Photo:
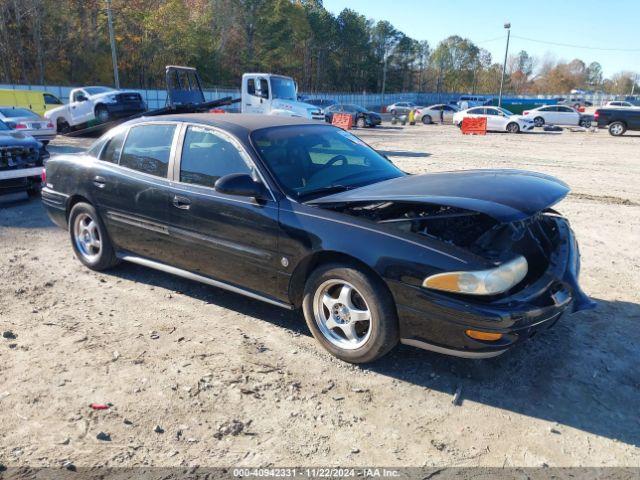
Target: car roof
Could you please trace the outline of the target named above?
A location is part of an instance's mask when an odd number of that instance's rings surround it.
[[[129,121],[124,125],[132,125],[145,122],[162,121],[188,122],[217,127],[227,130],[237,134],[243,133],[247,134],[253,131],[271,127],[295,125],[327,125],[327,124],[298,117],[289,117],[274,115],[246,114],[228,113],[229,114],[198,113],[196,114],[179,114],[152,116],[145,116]]]

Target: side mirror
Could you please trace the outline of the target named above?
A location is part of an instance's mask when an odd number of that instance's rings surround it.
[[[78,95],[76,98],[78,102],[84,102],[88,100],[86,96],[82,95]]]
[[[220,178],[215,182],[214,187],[217,192],[230,195],[235,195],[259,199],[265,196],[266,190],[263,184],[258,182],[254,181],[250,174],[229,174]]]

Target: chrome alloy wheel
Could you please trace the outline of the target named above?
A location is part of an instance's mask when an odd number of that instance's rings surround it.
[[[323,336],[331,343],[338,348],[350,350],[356,349],[364,345],[370,337],[372,328],[372,321],[370,309],[361,294],[350,284],[342,280],[328,280],[319,286],[315,293],[313,302],[315,322]]]
[[[102,245],[97,223],[87,213],[80,213],[75,219],[73,230],[75,244],[79,253],[89,262],[95,262],[100,254]]]
[[[610,126],[611,133],[614,135],[621,135],[624,133],[624,129],[623,125],[619,123],[615,123]]]

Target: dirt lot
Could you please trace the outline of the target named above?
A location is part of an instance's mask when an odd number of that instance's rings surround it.
[[[0,463],[5,465],[58,466],[67,459],[77,466],[100,465],[227,466],[231,465],[542,466],[640,466],[640,193],[640,136],[611,137],[605,132],[464,137],[450,126],[419,126],[402,129],[387,128],[359,132],[364,139],[411,173],[474,168],[524,168],[556,175],[570,184],[574,192],[557,208],[570,217],[581,244],[583,259],[582,286],[599,304],[598,310],[565,317],[556,327],[501,358],[479,361],[461,360],[402,346],[375,364],[360,368],[342,363],[318,348],[299,315],[216,289],[132,265],[123,265],[107,273],[91,272],[74,259],[66,233],[50,224],[38,201],[9,204],[0,208],[0,331],[12,331],[16,338],[0,338]],[[82,142],[57,140],[51,151],[74,151]],[[110,410],[91,411],[90,402],[112,402]],[[452,405],[452,394],[462,387],[462,405]]]

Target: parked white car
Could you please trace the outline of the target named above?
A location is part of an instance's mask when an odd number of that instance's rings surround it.
[[[639,108],[639,107],[627,101],[610,101],[605,104],[603,108]]]
[[[444,123],[452,123],[454,114],[460,110],[455,105],[443,104],[437,104],[426,107],[417,109],[415,118],[416,122],[422,121],[422,123],[427,124],[436,123],[440,122],[441,114]]]
[[[46,111],[44,116],[55,125],[59,133],[66,133],[73,127],[85,125],[89,122],[96,121],[103,123],[116,118],[124,118],[146,111],[146,106],[140,94],[136,91],[122,90],[116,90],[108,87],[98,86],[91,86],[71,90],[69,103],[65,105]]]
[[[453,117],[453,124],[460,127],[464,118],[476,118],[487,117],[487,131],[507,132],[512,133],[527,132],[533,130],[534,124],[532,120],[523,116],[517,115],[503,108],[497,107],[475,107],[455,113]]]
[[[553,125],[578,126],[579,125],[588,128],[591,123],[590,117],[583,115],[572,107],[561,105],[548,105],[529,110],[524,110],[523,115],[532,119],[536,127],[540,127],[546,124]]]
[[[11,129],[32,137],[46,145],[50,141],[54,139],[56,135],[56,129],[53,123],[29,109],[21,107],[5,106],[0,106],[0,119]]]

